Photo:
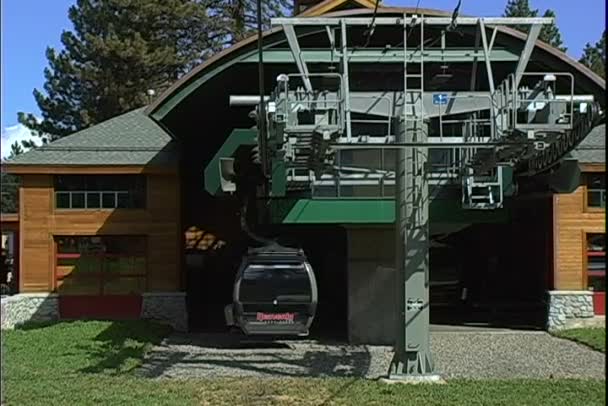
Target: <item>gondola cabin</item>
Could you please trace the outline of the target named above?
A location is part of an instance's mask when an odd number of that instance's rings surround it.
[[[226,321],[228,325],[238,327],[245,335],[303,336],[307,336],[316,311],[318,297],[316,281],[312,268],[302,250],[273,245],[260,248],[250,249],[242,262],[236,277],[233,294],[233,303],[226,308]]]

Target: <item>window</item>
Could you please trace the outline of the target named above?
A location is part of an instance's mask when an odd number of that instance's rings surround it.
[[[606,196],[605,177],[605,173],[586,173],[587,197],[587,206],[590,207],[605,208],[606,204]]]
[[[241,281],[239,293],[241,302],[266,303],[272,303],[275,299],[283,302],[290,301],[311,301],[311,287],[309,277],[306,270],[303,265],[288,265],[251,265],[245,270]]]
[[[19,197],[20,177],[3,172],[0,172],[0,182],[1,186],[0,191],[0,213],[17,213],[19,208]]]
[[[62,175],[55,177],[55,188],[56,208],[63,209],[105,209],[128,208],[144,208],[146,203],[146,176],[133,175]]]
[[[587,285],[589,290],[605,292],[605,274],[606,266],[605,264],[606,248],[605,234],[595,233],[590,233],[586,235],[587,237]]]
[[[62,294],[87,295],[130,294],[141,293],[145,290],[146,276],[146,238],[139,236],[67,236],[55,238],[57,249],[56,275],[58,292]]]

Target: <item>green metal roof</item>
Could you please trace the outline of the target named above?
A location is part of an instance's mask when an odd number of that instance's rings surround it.
[[[29,151],[5,162],[9,164],[20,165],[144,165],[167,166],[177,163],[177,154],[176,141],[154,121],[144,113],[144,108],[140,108],[115,117],[88,128],[35,149]]]
[[[278,199],[271,202],[271,212],[274,216],[272,220],[276,223],[291,224],[319,224],[323,223],[340,224],[393,224],[395,220],[395,205],[394,200],[368,199],[345,199]],[[462,208],[459,201],[452,199],[437,199],[430,202],[429,209],[430,217],[434,223],[503,223],[509,221],[509,213],[508,209],[490,210],[467,210]]]

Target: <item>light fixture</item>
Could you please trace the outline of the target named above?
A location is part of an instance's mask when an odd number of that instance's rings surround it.
[[[556,81],[556,76],[553,74],[547,74],[543,77],[543,81],[548,82],[552,82]]]

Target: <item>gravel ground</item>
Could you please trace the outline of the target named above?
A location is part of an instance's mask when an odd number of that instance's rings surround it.
[[[143,376],[155,378],[217,377],[222,376],[240,377],[251,376],[262,377],[311,376],[315,377],[332,376],[378,378],[386,375],[392,356],[391,347],[336,344],[311,341],[284,341],[263,343],[241,342],[234,336],[195,334],[174,334],[149,353],[140,371]],[[579,344],[554,337],[544,332],[473,332],[452,331],[431,333],[431,345],[437,372],[444,378],[594,378],[605,379],[605,354],[591,350]]]

